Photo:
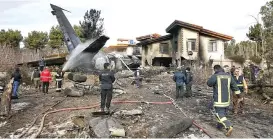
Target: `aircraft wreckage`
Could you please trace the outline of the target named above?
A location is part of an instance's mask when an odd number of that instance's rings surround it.
[[[69,22],[63,11],[68,11],[62,8],[52,4],[50,4],[51,7],[53,11],[50,12],[54,15],[55,15],[60,26],[60,28],[64,36],[64,38],[69,54],[68,58],[66,59],[68,60],[65,66],[69,65],[69,66],[66,70],[80,69],[83,70],[102,70],[103,68],[103,64],[107,62],[111,64],[111,69],[114,70],[121,70],[125,68],[136,68],[140,66],[140,62],[139,58],[133,55],[133,56],[124,55],[120,54],[112,53],[107,54],[99,50],[106,44],[106,43],[109,38],[109,37],[103,35],[91,41],[87,41],[86,43],[82,43]],[[74,61],[69,59],[74,58]]]

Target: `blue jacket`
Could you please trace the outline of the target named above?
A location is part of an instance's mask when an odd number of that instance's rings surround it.
[[[207,82],[207,84],[209,87],[213,87],[213,93],[214,107],[228,107],[230,104],[230,90],[232,90],[235,94],[239,94],[241,93],[236,83],[232,77],[232,76],[222,71],[218,71],[220,72],[215,72],[215,74],[210,77]]]
[[[174,73],[173,79],[176,83],[176,85],[183,85],[185,83],[186,79],[185,75],[183,75],[185,74],[179,71],[178,71]]]

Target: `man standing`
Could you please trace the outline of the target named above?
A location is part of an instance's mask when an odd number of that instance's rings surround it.
[[[140,73],[141,75],[140,71],[140,67],[139,69],[138,67],[134,74],[135,78],[135,82],[138,89],[140,86],[140,78],[141,80]]]
[[[187,67],[186,70],[186,83],[185,81],[186,87],[186,97],[191,97],[192,95],[192,85],[193,77],[192,72],[191,72],[189,67]]]
[[[220,65],[215,65],[214,68],[215,74],[210,77],[207,82],[207,84],[209,87],[213,87],[213,106],[212,111],[215,115],[218,121],[217,128],[223,128],[223,127],[227,130],[226,135],[226,136],[230,136],[233,128],[231,123],[226,117],[228,108],[230,104],[230,90],[232,90],[235,94],[239,95],[240,93],[240,91],[231,75],[229,75],[226,73],[224,71],[221,67]]]
[[[240,99],[237,95],[233,94],[233,110],[234,114],[237,114],[239,109],[239,112],[243,112],[241,113],[244,114],[243,108],[244,104],[244,98],[245,92],[247,95],[248,90],[246,80],[245,82],[244,76],[239,74],[239,70],[240,69],[236,68],[234,73],[234,77],[233,78],[237,84],[238,87],[241,92],[240,98],[241,96],[242,100],[243,101],[237,101]]]
[[[104,72],[103,70],[101,74],[100,72],[99,78],[101,86],[101,111],[103,112],[105,108],[105,104],[106,106],[106,113],[109,113],[110,111],[110,106],[112,98],[113,88],[113,84],[115,80],[114,73],[110,71],[109,66],[111,64],[107,63],[104,63]]]
[[[44,58],[43,56],[39,62],[40,71],[41,73],[46,65],[44,59]]]
[[[62,88],[62,86],[63,72],[60,70],[62,69],[58,69],[56,76],[55,74],[56,82],[56,92],[60,92]]]
[[[20,70],[18,67],[14,70],[16,71],[12,74],[13,81],[12,92],[13,92],[12,97],[14,99],[18,99],[18,95],[17,92],[22,78],[21,75]]]
[[[49,67],[45,67],[45,68],[42,72],[40,77],[42,84],[42,90],[44,94],[48,93],[49,85],[50,80],[51,82],[51,74],[48,68]]]
[[[231,70],[230,71],[231,75],[234,76],[235,66],[232,66]]]
[[[37,67],[36,66],[33,72],[32,71],[31,81],[35,82],[34,83],[35,88],[37,91],[38,87],[40,92],[40,73]]]
[[[180,98],[179,97],[183,98],[184,96],[184,84],[186,79],[184,78],[186,78],[185,75],[182,70],[183,70],[180,66],[180,69],[174,73],[173,80],[174,81],[176,82],[176,99]]]

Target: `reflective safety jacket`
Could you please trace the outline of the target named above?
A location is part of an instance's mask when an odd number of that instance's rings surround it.
[[[40,78],[41,81],[44,82],[49,82],[51,79],[51,74],[49,70],[48,69],[44,69],[41,73]]]
[[[244,86],[243,82],[244,84],[243,80],[244,82],[244,77],[242,75],[237,78],[236,76],[233,76],[233,78],[237,85],[240,91],[243,92],[244,90]]]
[[[232,77],[232,76],[222,71],[218,71],[220,72],[215,72],[215,74],[210,77],[207,82],[207,84],[209,87],[213,87],[213,93],[214,107],[228,107],[230,104],[230,97],[231,95],[230,90],[232,90],[235,94],[239,94],[241,93],[236,83]]]

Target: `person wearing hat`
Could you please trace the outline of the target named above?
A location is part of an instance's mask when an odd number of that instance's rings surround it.
[[[37,91],[38,87],[40,91],[40,70],[39,72],[38,67],[35,67],[34,71],[32,72],[31,81],[35,82],[34,83],[35,88]]]
[[[115,78],[114,74],[109,68],[110,64],[108,63],[104,63],[104,70],[100,73],[99,77],[101,89],[101,110],[103,113],[106,105],[106,113],[109,113],[110,111],[110,107],[112,98],[113,88],[113,84],[115,80]]]

